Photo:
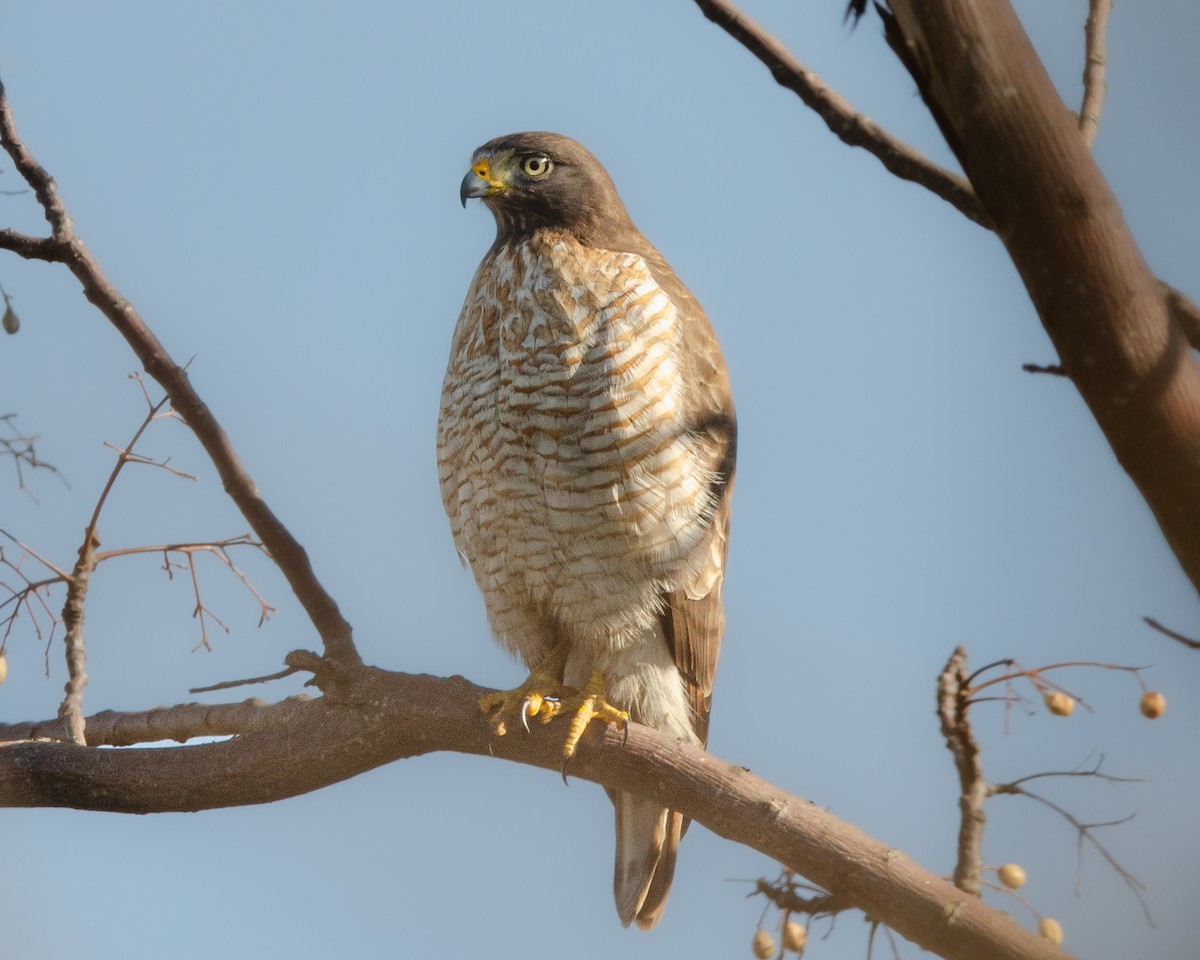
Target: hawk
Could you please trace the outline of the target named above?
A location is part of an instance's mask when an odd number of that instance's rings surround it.
[[[440,488],[457,549],[479,584],[495,638],[533,671],[521,688],[482,699],[498,734],[514,719],[547,721],[560,712],[573,715],[563,760],[569,760],[588,721],[639,722],[700,746],[706,743],[714,674],[725,624],[721,600],[737,435],[728,377],[715,335],[701,306],[631,221],[606,170],[582,145],[561,135],[531,131],[493,139],[474,152],[459,198],[480,198],[494,215],[498,233],[473,278],[455,329],[441,400],[437,442]],[[683,815],[625,792],[611,791],[616,821],[615,901],[621,921],[648,929],[658,921],[666,904],[684,823]]]

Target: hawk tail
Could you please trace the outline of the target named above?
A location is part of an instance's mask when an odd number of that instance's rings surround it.
[[[656,802],[642,799],[630,793],[613,793],[616,825],[616,851],[614,877],[614,894],[617,910],[623,925],[628,926],[635,921],[640,929],[649,929],[657,923],[663,913],[671,886],[682,829],[682,816],[661,806]]]

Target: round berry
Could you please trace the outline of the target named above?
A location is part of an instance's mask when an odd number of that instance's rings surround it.
[[[1011,889],[1017,889],[1024,885],[1027,878],[1026,873],[1022,867],[1014,863],[1010,863],[1002,865],[998,870],[998,875],[1001,882],[1007,887]]]
[[[1140,709],[1142,714],[1146,717],[1152,719],[1157,719],[1164,713],[1167,705],[1166,699],[1164,695],[1156,691],[1149,691],[1142,695],[1140,703]]]

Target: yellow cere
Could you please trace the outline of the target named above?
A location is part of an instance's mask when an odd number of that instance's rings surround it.
[[[488,184],[492,191],[499,190],[505,185],[502,179],[493,172],[491,162],[485,158],[479,160],[472,165],[471,169],[477,176]]]

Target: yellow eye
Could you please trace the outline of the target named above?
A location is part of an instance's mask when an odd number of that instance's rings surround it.
[[[553,163],[549,158],[541,155],[531,155],[523,158],[521,162],[521,170],[527,176],[533,178],[540,178],[545,176],[553,169]]]

